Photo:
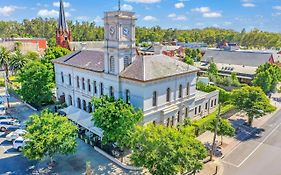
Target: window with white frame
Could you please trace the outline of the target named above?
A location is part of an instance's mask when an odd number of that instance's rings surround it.
[[[155,90],[153,93],[152,102],[152,106],[157,106],[157,92]]]
[[[110,59],[110,70],[109,70],[111,73],[115,73],[115,60],[113,56],[111,56]]]

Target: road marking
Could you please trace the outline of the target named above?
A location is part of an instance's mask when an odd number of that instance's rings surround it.
[[[264,138],[262,142],[260,142],[258,146],[243,160],[238,166],[238,168],[246,161],[258,150],[261,145],[262,147],[262,145],[275,131],[280,127],[281,123],[279,123],[268,135]]]
[[[238,165],[232,163],[222,160],[223,163],[233,166],[237,168],[238,168]]]

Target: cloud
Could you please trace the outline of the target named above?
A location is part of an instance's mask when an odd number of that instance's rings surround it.
[[[58,18],[59,16],[59,11],[52,9],[53,10],[42,9],[38,11],[37,15],[41,17],[48,18]],[[67,12],[65,12],[65,16],[67,17],[71,16],[71,14]]]
[[[205,13],[204,12],[203,17],[208,18],[217,18],[222,16],[220,12],[208,12],[210,13]]]
[[[71,5],[69,2],[63,2],[65,8],[69,8]],[[56,7],[60,7],[60,3],[58,0],[57,2],[53,2],[53,6]]]
[[[145,21],[157,21],[157,18],[156,18],[152,16],[146,16],[142,19]]]
[[[16,11],[16,9],[20,8],[16,6],[2,6],[4,7],[0,7],[0,16],[10,16],[12,13]]]
[[[81,21],[89,21],[90,17],[86,16],[79,16],[75,18],[78,20]]]
[[[209,7],[200,7],[198,8],[194,8],[190,10],[193,12],[206,13],[207,13],[211,11]]]
[[[131,5],[127,4],[123,4],[121,7],[122,10],[127,11],[132,11],[133,9],[133,7]]]
[[[101,17],[99,16],[97,16],[94,20],[95,23],[102,23],[103,21]]]
[[[173,18],[177,16],[175,13],[172,13],[168,15],[169,18]]]
[[[180,3],[176,3],[175,6],[174,4],[175,8],[179,9],[180,8],[184,8],[185,6],[183,2],[178,2]]]
[[[140,3],[148,4],[157,3],[161,2],[161,0],[124,0],[127,2]]]
[[[281,6],[273,6],[272,9],[275,10],[281,10]]]
[[[256,5],[252,3],[243,3],[242,6],[245,7],[255,7]]]

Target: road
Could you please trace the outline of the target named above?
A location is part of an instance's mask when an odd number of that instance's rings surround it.
[[[250,139],[244,142],[243,142],[230,153],[224,157],[223,161],[224,167],[224,175],[252,175],[250,174],[257,175],[281,175],[281,114],[281,110],[279,110],[261,127],[265,130],[261,135],[261,137]]]

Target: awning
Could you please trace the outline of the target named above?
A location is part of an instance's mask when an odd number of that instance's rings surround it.
[[[102,138],[102,129],[99,128],[95,126],[93,121],[92,120],[92,115],[86,112],[85,111],[72,106],[62,109],[67,115],[68,118],[77,124],[90,131]]]

